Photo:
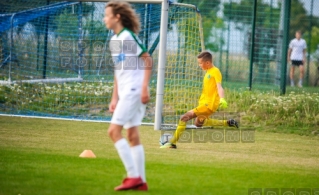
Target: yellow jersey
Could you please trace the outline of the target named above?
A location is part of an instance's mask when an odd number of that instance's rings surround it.
[[[220,98],[218,92],[217,83],[221,83],[222,81],[222,76],[220,71],[217,67],[213,66],[212,68],[208,69],[204,77],[203,82],[203,88],[202,93],[199,100],[199,105],[207,105],[208,108],[213,111],[217,110],[218,106],[219,106]]]

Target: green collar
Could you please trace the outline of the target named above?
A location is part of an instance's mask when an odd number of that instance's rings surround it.
[[[118,37],[124,30],[128,30],[124,27],[117,35]]]

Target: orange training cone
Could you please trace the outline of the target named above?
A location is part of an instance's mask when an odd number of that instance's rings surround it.
[[[79,157],[86,158],[96,158],[95,154],[90,150],[84,150],[79,156]]]

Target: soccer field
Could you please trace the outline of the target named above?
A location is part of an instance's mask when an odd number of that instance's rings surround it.
[[[114,192],[113,188],[119,185],[126,172],[107,134],[108,123],[96,123],[10,117],[0,116],[0,195],[24,195],[47,194],[66,195],[81,194],[85,195],[112,194],[185,194],[192,194],[237,195],[248,194],[249,188],[308,188],[312,189],[319,188],[319,136],[314,137],[260,132],[255,132],[255,143],[202,143],[179,144],[177,150],[159,149],[158,143],[160,132],[154,131],[152,127],[146,126],[141,127],[141,138],[145,148],[146,156],[146,171],[149,188],[149,192]],[[84,149],[91,149],[98,158],[92,159],[85,159],[77,157]]]

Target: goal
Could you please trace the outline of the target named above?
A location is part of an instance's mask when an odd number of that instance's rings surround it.
[[[109,41],[113,33],[105,28],[102,20],[106,2],[84,1],[44,1],[34,0],[26,2],[21,0],[21,2],[15,2],[16,6],[10,5],[10,2],[1,3],[0,13],[0,114],[5,115],[14,115],[30,117],[41,117],[73,120],[110,121],[112,115],[108,111],[108,104],[112,95],[113,79],[113,67],[108,46]],[[196,106],[201,89],[202,70],[198,67],[196,55],[204,49],[200,11],[193,5],[176,3],[160,0],[151,1],[139,0],[129,0],[139,14],[142,29],[138,36],[147,48],[152,57],[154,66],[150,85],[151,101],[147,106],[146,114],[142,123],[153,125],[155,130],[161,129],[161,124],[176,124],[181,114]]]

